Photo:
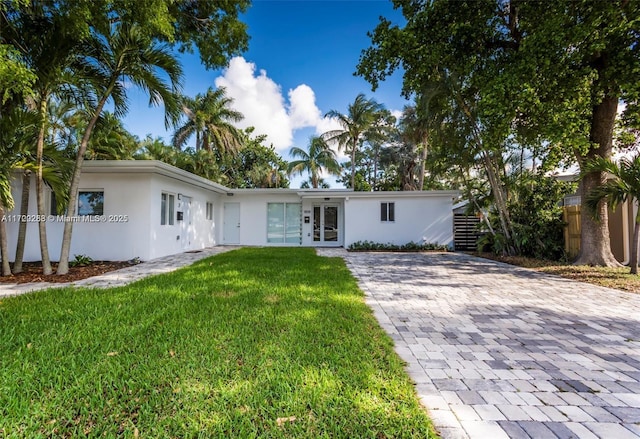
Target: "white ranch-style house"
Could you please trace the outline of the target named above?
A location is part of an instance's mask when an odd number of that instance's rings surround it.
[[[70,218],[74,222],[71,255],[85,255],[97,260],[129,260],[135,258],[145,260],[218,245],[267,246],[347,246],[358,241],[405,244],[411,241],[453,246],[453,226],[452,203],[458,193],[453,191],[373,192],[357,192],[349,190],[312,189],[231,189],[159,161],[86,161],[83,168],[76,216]],[[54,197],[48,191],[47,234],[52,259],[57,260],[62,238],[63,222],[70,219],[56,214]],[[12,189],[17,207],[6,215],[10,254],[13,261],[18,231],[18,215],[20,211],[21,178],[14,178]],[[24,261],[41,260],[37,224],[31,221],[28,226]],[[32,221],[37,210],[33,180],[28,215]]]

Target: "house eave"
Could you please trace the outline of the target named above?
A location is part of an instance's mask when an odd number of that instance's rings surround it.
[[[155,174],[170,178],[221,194],[225,194],[231,191],[230,189],[204,178],[160,161],[154,160],[86,160],[83,165],[82,172],[87,174],[94,173],[110,173]]]

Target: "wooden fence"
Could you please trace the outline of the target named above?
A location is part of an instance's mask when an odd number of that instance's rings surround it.
[[[579,205],[563,206],[563,219],[567,225],[564,227],[564,233],[565,251],[570,258],[573,258],[577,256],[580,250],[581,232],[580,226],[581,206]]]

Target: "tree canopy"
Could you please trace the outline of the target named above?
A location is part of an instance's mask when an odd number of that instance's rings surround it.
[[[403,91],[406,96],[418,95],[444,81],[449,99],[456,108],[448,115],[467,125],[468,135],[465,142],[495,163],[508,144],[534,148],[549,167],[574,161],[580,164],[595,157],[611,157],[614,123],[620,101],[632,104],[638,101],[640,86],[637,75],[640,70],[639,33],[640,5],[633,1],[560,0],[551,2],[520,0],[480,0],[471,2],[447,0],[418,1],[394,0],[395,8],[401,8],[407,23],[398,26],[383,18],[370,36],[372,45],[362,53],[356,72],[371,83],[373,88],[399,68],[404,72]],[[582,263],[613,264],[606,223],[597,224],[588,215],[582,215]],[[602,172],[585,173],[582,183],[583,191],[589,191],[602,182]],[[499,186],[491,184],[497,204],[501,204]],[[606,203],[600,203],[601,216],[606,219]],[[491,166],[488,161],[485,169],[491,181]]]

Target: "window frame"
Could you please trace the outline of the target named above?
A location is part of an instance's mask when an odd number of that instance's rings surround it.
[[[395,202],[385,201],[380,203],[380,221],[384,223],[395,223]]]
[[[213,219],[213,203],[208,201],[206,203],[206,211],[205,209],[206,215],[206,220],[208,220],[212,221]]]
[[[79,189],[78,192],[78,196],[76,202],[76,212],[77,216],[86,216],[88,217],[93,216],[103,216],[105,209],[105,193],[104,189]],[[101,211],[99,212],[94,211],[95,206],[91,206],[91,212],[85,213],[81,213],[80,209],[80,205],[81,199],[84,194],[96,194],[101,193],[100,203],[101,201]]]
[[[160,226],[171,226],[175,225],[175,194],[167,191],[161,191],[161,201]]]
[[[267,202],[267,210],[266,208],[267,219],[266,242],[269,244],[278,244],[287,245],[296,244],[301,245],[302,241],[302,203],[298,202]],[[282,216],[282,239],[278,239],[270,237],[270,206],[277,206],[281,208]],[[288,216],[287,213],[291,211],[290,206],[296,206],[296,212],[297,218],[295,231],[297,232],[295,237],[296,241],[294,242],[289,240],[288,225],[290,225],[293,218]]]

